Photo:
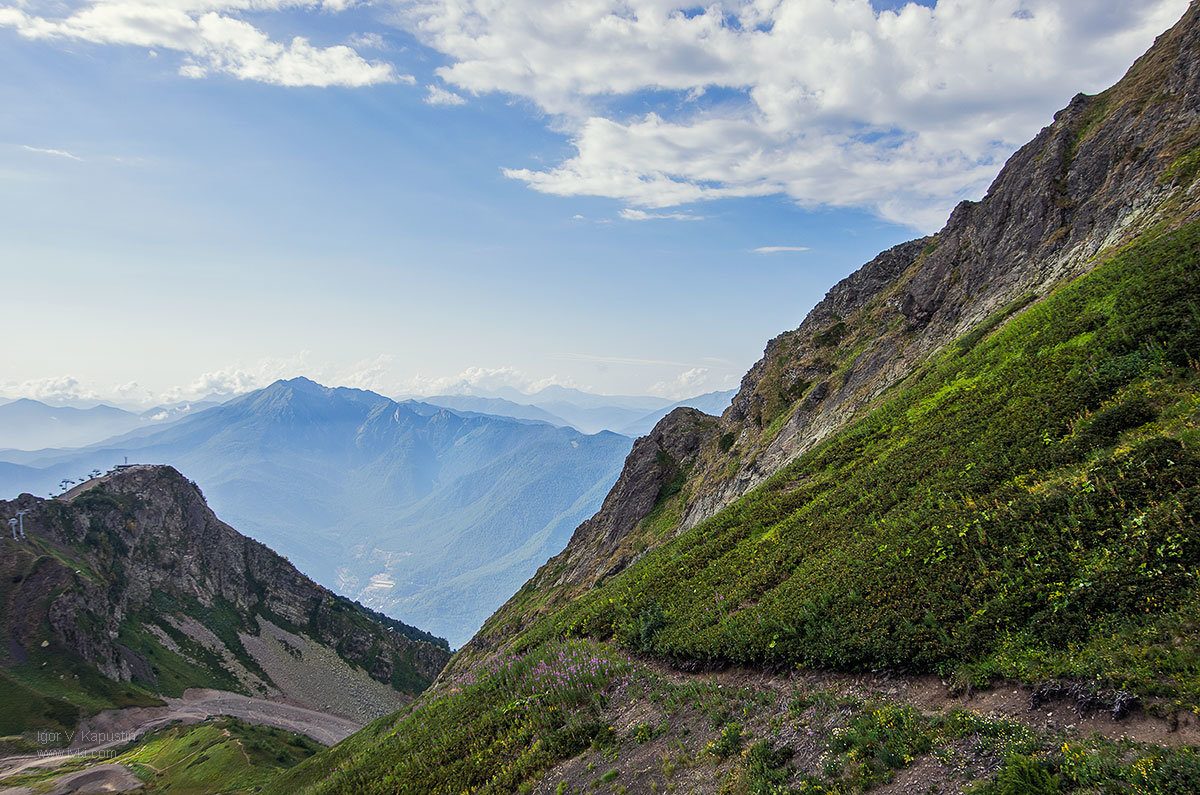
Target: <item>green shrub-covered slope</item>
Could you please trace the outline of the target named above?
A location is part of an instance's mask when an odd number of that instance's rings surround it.
[[[1122,689],[1176,707],[1200,709],[1200,658],[1195,641],[1200,605],[1200,436],[1195,425],[1200,417],[1200,223],[1167,233],[1153,232],[1005,322],[990,323],[949,347],[861,418],[717,516],[651,552],[618,576],[544,619],[404,712],[385,719],[297,768],[278,791],[399,792],[517,792],[557,761],[614,741],[605,716],[630,697],[630,651],[643,659],[734,662],[786,671],[798,668],[934,670],[976,687],[998,679],[1088,679],[1092,688]],[[1032,757],[1016,756],[995,787],[1029,779],[1051,791],[1068,781]],[[824,785],[813,779],[809,791],[857,791],[834,771]],[[1106,758],[1129,761],[1131,752],[1108,749]],[[895,754],[890,767],[904,767],[913,755]],[[1194,767],[1194,754],[1170,762]]]
[[[1200,704],[1195,644],[1174,642],[1194,635],[1200,564],[1200,451],[1197,359],[1200,354],[1200,226],[1195,224],[1134,246],[1024,312],[988,338],[965,337],[913,377],[878,409],[786,468],[763,487],[542,623],[517,642],[527,646],[557,635],[613,636],[630,648],[666,657],[860,668],[885,666],[968,672],[974,676],[1087,676]]]
[[[234,718],[218,718],[195,725],[176,725],[148,734],[126,747],[114,749],[99,758],[105,763],[122,765],[143,782],[140,792],[168,795],[208,795],[256,792],[298,762],[309,757],[321,747],[311,739],[274,728],[253,725]],[[82,755],[53,767],[36,767],[3,780],[4,787],[24,787],[43,792],[62,786],[61,777],[97,765],[97,757]]]

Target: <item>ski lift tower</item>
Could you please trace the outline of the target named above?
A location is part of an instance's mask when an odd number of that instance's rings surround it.
[[[23,541],[26,537],[23,528],[23,519],[24,515],[28,513],[28,509],[17,511],[16,518],[18,522],[20,537]]]

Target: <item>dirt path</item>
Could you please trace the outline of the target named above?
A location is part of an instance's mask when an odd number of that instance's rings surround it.
[[[879,697],[909,703],[927,713],[958,708],[1019,723],[1041,731],[1074,729],[1085,735],[1095,732],[1111,740],[1127,739],[1134,742],[1168,746],[1200,746],[1200,717],[1185,711],[1165,717],[1138,707],[1119,720],[1104,713],[1080,715],[1069,700],[1050,702],[1036,709],[1030,709],[1032,690],[1026,686],[1003,682],[990,689],[964,694],[955,693],[947,681],[933,675],[913,675],[889,673],[850,674],[826,672],[799,672],[789,677],[777,676],[765,671],[733,667],[718,671],[690,674],[664,666],[655,666],[676,677],[692,676],[719,682],[726,686],[762,689],[795,688],[830,690],[863,698]]]
[[[360,724],[346,718],[283,702],[249,697],[224,691],[204,689],[189,689],[178,699],[167,698],[165,707],[130,708],[104,711],[83,722],[69,749],[76,750],[91,750],[105,743],[123,743],[142,733],[175,722],[194,723],[216,716],[230,716],[255,724],[283,729],[307,736],[323,745],[333,745],[361,728]]]
[[[358,730],[362,725],[345,718],[286,703],[253,698],[218,690],[190,689],[179,699],[168,698],[164,707],[138,707],[104,711],[82,722],[71,744],[64,751],[46,755],[30,755],[0,758],[0,777],[9,777],[33,767],[55,766],[73,758],[86,755],[102,756],[104,752],[128,743],[147,732],[175,723],[197,723],[215,716],[235,717],[250,723],[282,729],[307,736],[324,745],[333,745]],[[0,790],[0,795],[6,795],[7,790]]]
[[[55,787],[46,795],[72,795],[79,793],[127,792],[140,789],[144,786],[142,781],[121,764],[104,764],[64,775],[55,780]],[[0,795],[32,795],[35,791],[28,787],[14,787],[0,790]]]

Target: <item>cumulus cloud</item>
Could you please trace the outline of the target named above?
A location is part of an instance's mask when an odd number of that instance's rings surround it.
[[[437,72],[445,83],[473,93],[499,92],[528,100],[550,116],[552,126],[568,134],[574,153],[550,167],[506,169],[504,173],[538,191],[562,196],[601,195],[647,210],[714,199],[784,194],[800,204],[868,208],[885,219],[926,230],[938,227],[956,201],[981,194],[1012,150],[1033,135],[1076,91],[1106,88],[1187,6],[1187,0],[1112,3],[1108,0],[941,0],[932,8],[911,3],[895,11],[876,12],[868,0],[716,0],[703,6],[671,0],[592,0],[586,3],[537,0],[418,0],[398,3],[404,25],[451,61]]]
[[[27,380],[21,382],[11,381],[5,383],[2,388],[2,393],[9,398],[28,398],[52,404],[72,404],[82,402],[94,402],[98,397],[96,393],[71,375],[59,376]]]
[[[681,399],[694,396],[703,391],[703,387],[709,380],[710,372],[708,368],[697,367],[686,370],[673,379],[654,383],[647,392],[653,395],[673,399]]]
[[[389,389],[391,381],[391,371],[394,364],[394,357],[388,354],[381,354],[373,359],[360,361],[349,366],[344,373],[332,381],[335,385],[380,392]]]
[[[30,152],[60,157],[77,161],[82,161],[82,158],[65,150],[35,147],[26,145],[22,145],[22,149]]]
[[[785,195],[801,205],[867,208],[882,218],[928,231],[939,226],[956,201],[980,196],[1014,148],[1028,139],[1078,90],[1102,90],[1187,8],[1187,0],[939,0],[932,8],[914,3],[877,13],[868,0],[713,0],[704,5],[675,0],[372,0],[379,18],[414,35],[444,60],[424,98],[430,105],[462,105],[466,94],[500,93],[531,104],[570,145],[568,156],[533,166],[502,162],[504,174],[548,195],[612,197],[647,219],[699,214],[649,212],[721,198]],[[317,45],[303,35],[279,42],[247,20],[269,24],[271,12],[342,12],[355,0],[97,0],[65,5],[54,0],[0,0],[0,24],[30,39],[134,46],[177,53],[184,76],[224,75],[287,86],[361,86],[417,80],[386,62],[365,59],[356,48],[384,50],[388,41],[376,30],[341,38],[349,44]]]
[[[179,393],[179,399],[206,397],[212,395],[223,397],[244,393],[258,388],[264,384],[259,376],[244,370],[221,370],[204,373]]]
[[[454,106],[462,105],[466,103],[466,99],[459,95],[441,87],[430,85],[424,102],[431,105]]]
[[[145,0],[94,0],[65,17],[42,16],[17,6],[0,6],[0,26],[13,28],[25,38],[45,40],[76,40],[94,43],[145,47],[152,52],[171,49],[185,56],[179,73],[193,79],[215,73],[284,86],[363,86],[401,80],[389,63],[367,61],[348,45],[316,46],[303,36],[295,36],[286,44],[271,39],[267,34],[234,14],[240,11],[276,11],[292,7],[342,11],[348,4],[340,0],[308,3],[301,0],[168,0],[162,3]],[[25,7],[42,6],[57,8],[53,3],[24,3]]]
[[[455,375],[447,376],[426,376],[419,374],[406,379],[400,391],[404,394],[422,395],[426,396],[441,394],[473,394],[492,391],[504,387],[512,387],[525,391],[533,381],[525,373],[511,366],[493,367],[472,366]]]

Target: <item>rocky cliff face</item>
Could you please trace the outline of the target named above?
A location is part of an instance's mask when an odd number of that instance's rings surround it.
[[[445,642],[354,604],[311,582],[285,559],[221,522],[208,508],[198,488],[170,467],[144,467],[117,472],[62,500],[42,500],[26,494],[14,502],[0,502],[0,518],[25,510],[26,542],[5,541],[7,664],[21,663],[44,648],[79,655],[111,679],[135,682],[155,691],[169,692],[193,685],[224,686],[255,695],[284,696],[362,720],[392,710],[424,688],[436,676],[450,655]],[[325,676],[309,677],[305,669],[316,669]]]
[[[982,201],[961,203],[939,234],[905,243],[883,253],[831,289],[798,327],[768,342],[763,358],[748,371],[730,408],[719,418],[692,417],[681,435],[678,416],[668,417],[634,448],[620,480],[598,516],[581,526],[564,552],[545,566],[485,627],[474,643],[488,645],[628,563],[632,551],[702,523],[869,408],[878,397],[913,373],[949,343],[969,333],[986,334],[1065,281],[1086,272],[1099,254],[1114,251],[1134,235],[1156,225],[1176,226],[1196,217],[1200,163],[1200,8],[1195,6],[1112,88],[1097,96],[1078,95],[1038,136],[1010,159]],[[649,462],[649,449],[685,447],[687,476],[676,495],[672,527],[665,533],[654,501],[661,475]]]

